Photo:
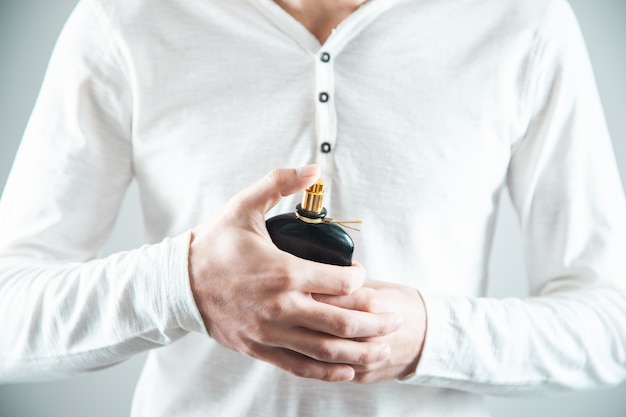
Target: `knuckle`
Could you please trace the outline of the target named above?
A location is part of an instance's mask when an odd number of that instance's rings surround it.
[[[376,337],[381,337],[386,335],[390,333],[391,331],[391,327],[383,324],[378,328],[376,333]]]
[[[353,378],[353,382],[363,384],[370,384],[374,382],[376,382],[376,380],[371,372],[361,372],[363,373],[358,373],[356,374],[354,380]]]
[[[277,290],[282,291],[286,291],[292,289],[295,284],[295,279],[290,270],[286,266],[282,264],[278,264],[275,269],[272,275],[272,287]]]
[[[279,300],[271,300],[268,301],[260,307],[260,314],[263,319],[267,321],[275,321],[284,316],[285,312],[285,307],[283,303]]]
[[[353,337],[357,335],[358,324],[355,319],[349,318],[343,318],[335,321],[336,331],[338,336],[349,337]]]
[[[361,353],[359,357],[359,363],[365,365],[372,363],[375,357],[375,356],[371,351],[370,349],[367,349],[362,352]]]
[[[255,334],[254,337],[254,341],[258,344],[264,346],[268,346],[272,345],[272,337],[271,337],[269,332],[258,329]]]
[[[293,289],[296,285],[296,281],[297,281],[295,277],[291,271],[284,268],[281,272],[281,277],[280,281],[281,285],[281,289],[285,290],[285,291]]]
[[[270,171],[267,174],[265,178],[270,184],[273,187],[277,187],[281,182],[282,175],[282,171],[277,168],[275,168]]]
[[[380,300],[377,296],[375,291],[371,289],[365,288],[362,294],[363,299],[362,302],[364,311],[375,313],[381,312],[382,304]]]
[[[255,343],[250,340],[243,340],[238,349],[239,352],[249,357],[256,359],[260,359],[261,355],[259,351],[257,350],[256,343]]]
[[[320,372],[316,372],[309,367],[305,366],[306,367],[291,367],[285,371],[299,378],[316,379],[329,382],[336,379],[332,371],[326,369]]]
[[[347,268],[347,273],[343,274],[340,279],[339,286],[340,295],[349,295],[353,293],[362,286],[365,280],[365,271],[362,266],[358,264],[355,264],[348,269]]]
[[[334,345],[330,341],[325,341],[320,344],[316,349],[315,354],[318,360],[325,361],[329,361],[334,360],[337,354],[337,350]]]
[[[394,331],[394,327],[393,323],[383,317],[378,319],[382,320],[377,326],[375,330],[375,336],[373,337],[381,337],[389,334],[393,332]]]
[[[337,381],[341,379],[341,375],[340,370],[333,367],[328,367],[330,368],[326,368],[319,378],[320,380],[328,382],[332,382]]]
[[[288,366],[284,368],[285,371],[297,377],[304,378],[308,378],[309,376],[309,372],[303,368],[301,367],[292,366]]]
[[[297,377],[302,378],[314,379],[327,382],[334,382],[342,379],[341,369],[335,366],[330,365],[321,367],[317,366],[304,365],[302,366],[291,366],[283,367],[283,370]]]
[[[349,278],[351,277],[346,276],[341,278],[338,284],[339,286],[339,290],[340,294],[338,295],[348,295],[352,293],[355,289],[355,288],[353,281]]]

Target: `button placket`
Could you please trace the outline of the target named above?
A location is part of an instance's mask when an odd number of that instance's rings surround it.
[[[320,146],[320,151],[323,153],[329,153],[332,151],[332,147],[330,143],[326,142],[323,142]]]
[[[329,51],[325,50],[318,53],[316,63],[316,86],[317,102],[316,104],[317,138],[319,152],[324,155],[328,155],[332,153],[336,139],[336,110],[334,97],[334,71],[332,58]]]

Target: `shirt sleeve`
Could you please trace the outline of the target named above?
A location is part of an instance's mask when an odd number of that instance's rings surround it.
[[[421,359],[415,374],[403,382],[463,390],[483,394],[513,394],[593,388],[623,382],[626,377],[626,203],[587,52],[573,13],[565,1],[552,1],[538,33],[526,91],[529,123],[526,135],[513,146],[508,176],[508,189],[519,217],[525,242],[525,252],[530,292],[529,298],[493,299],[424,294],[428,317],[428,331]]]
[[[118,39],[95,2],[82,0],[77,6],[64,28],[54,49],[41,91],[28,124],[0,203],[0,322],[3,326],[0,341],[0,382],[44,379],[108,366],[126,359],[135,353],[171,342],[191,331],[205,331],[189,287],[187,264],[189,232],[151,246],[95,260],[98,251],[107,238],[115,221],[121,200],[132,177],[132,90],[125,64],[123,43]]]

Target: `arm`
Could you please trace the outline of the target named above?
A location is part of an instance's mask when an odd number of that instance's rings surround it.
[[[92,3],[81,2],[66,25],[55,48],[44,82],[0,203],[0,320],[4,334],[0,340],[0,381],[38,379],[108,366],[125,359],[134,353],[175,340],[190,330],[203,330],[186,278],[189,234],[152,246],[98,260],[93,259],[111,230],[121,200],[132,175],[130,138],[131,134],[132,100],[120,46]]]
[[[508,179],[509,192],[519,215],[525,241],[531,297],[524,299],[511,298],[502,300],[429,293],[422,294],[428,319],[424,340],[425,317],[424,308],[414,289],[379,283],[369,283],[349,300],[333,299],[336,304],[369,310],[371,302],[405,312],[405,326],[388,338],[393,352],[388,364],[358,368],[356,380],[370,382],[405,377],[405,383],[463,390],[483,394],[513,394],[590,388],[619,383],[626,378],[626,262],[626,206],[592,73],[583,42],[570,10],[564,7],[564,2],[553,2],[538,37],[533,65],[530,70],[526,101],[529,121],[527,134],[513,147]]]
[[[110,366],[138,352],[168,344],[193,331],[206,333],[227,347],[271,363],[297,375],[328,380],[345,380],[354,377],[352,365],[365,365],[388,357],[389,349],[385,342],[359,343],[345,339],[392,332],[398,327],[396,314],[374,314],[340,310],[314,301],[309,292],[344,294],[353,291],[364,282],[364,273],[358,265],[348,268],[332,267],[299,260],[276,249],[265,230],[264,215],[283,195],[302,190],[316,179],[319,171],[313,166],[295,176],[296,170],[277,170],[260,181],[258,185],[237,195],[222,212],[193,230],[154,245],[100,259],[94,259],[113,225],[121,199],[132,176],[132,89],[123,41],[115,36],[96,1],[81,1],[66,26],[55,49],[46,78],[0,204],[0,320],[3,332],[0,342],[0,381],[20,381],[50,378]]]
[[[443,297],[439,295],[425,295],[429,319],[429,334],[414,381],[490,394],[518,393],[589,388],[619,383],[626,378],[626,262],[626,205],[590,64],[575,18],[565,2],[553,2],[543,23],[530,73],[526,100],[529,122],[527,134],[514,145],[508,175],[508,189],[519,216],[524,238],[530,298],[497,300]]]

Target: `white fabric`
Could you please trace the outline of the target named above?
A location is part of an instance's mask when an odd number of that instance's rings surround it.
[[[626,379],[626,206],[586,51],[574,18],[565,0],[370,0],[341,24],[323,46],[298,23],[270,0],[81,0],[62,33],[0,204],[0,381],[51,378],[108,366],[153,347],[137,389],[133,416],[413,416],[486,416],[480,394],[510,394],[596,387]],[[187,272],[188,230],[221,207],[230,196],[276,166],[296,166],[317,162],[329,187],[327,209],[334,218],[364,219],[363,232],[353,234],[356,256],[372,278],[407,284],[423,291],[428,313],[427,338],[418,370],[405,381],[371,385],[331,384],[295,378],[266,364],[222,348],[207,336],[189,288]],[[518,213],[526,244],[530,299],[483,299],[498,196],[507,186]],[[121,198],[133,177],[139,185],[149,246],[94,261],[113,224]],[[299,196],[285,199],[270,215],[292,210]],[[317,101],[320,91],[330,94],[327,104]],[[331,145],[331,153],[319,152],[324,141]],[[330,63],[320,61],[323,52],[330,53]]]

